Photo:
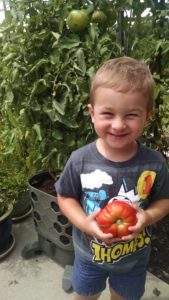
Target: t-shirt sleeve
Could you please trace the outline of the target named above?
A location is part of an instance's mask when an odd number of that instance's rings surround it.
[[[78,162],[75,161],[72,154],[67,162],[61,175],[58,181],[56,181],[55,186],[56,192],[61,195],[66,197],[70,197],[75,198],[78,200],[80,199],[81,191],[81,184],[79,170]]]
[[[154,183],[151,195],[151,199],[152,201],[155,200],[165,199],[169,199],[169,171],[167,167],[166,161],[164,160],[163,159],[161,167],[158,173],[157,174],[155,181],[155,185]]]

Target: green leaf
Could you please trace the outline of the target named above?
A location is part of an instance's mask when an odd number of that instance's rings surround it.
[[[8,55],[3,58],[2,62],[6,62],[5,63],[9,61],[15,57],[15,53],[9,53]]]
[[[63,140],[64,134],[62,130],[56,129],[55,130],[52,134],[52,137],[57,140],[59,141]]]
[[[65,115],[65,113],[61,105],[60,104],[60,103],[53,99],[52,103],[53,105],[53,107],[59,114],[64,115]]]
[[[163,43],[162,39],[161,41],[160,39],[157,43],[155,50],[156,50],[156,56],[158,54],[159,50],[161,47]]]
[[[31,90],[30,98],[32,98],[35,96],[33,95],[38,95],[45,91],[47,88],[47,84],[45,79],[40,79],[36,81],[33,85],[32,92]]]
[[[8,90],[5,97],[5,102],[10,103],[12,103],[14,99],[14,96],[13,91],[9,90]]]
[[[29,74],[39,69],[42,65],[47,64],[48,64],[49,60],[47,59],[41,59],[29,70],[28,74]]]
[[[93,78],[95,74],[95,69],[93,65],[92,67],[90,67],[87,71],[87,73],[91,80]]]
[[[164,47],[163,52],[162,50],[163,55],[167,53],[168,51],[169,53],[169,46],[165,48]]]
[[[89,34],[91,38],[91,39],[94,43],[97,39],[98,37],[98,29],[97,25],[93,24],[91,24],[89,30]]]
[[[16,118],[11,110],[11,109],[8,108],[7,113],[9,119],[11,124],[12,124],[13,127],[17,127],[18,125],[17,118]]]
[[[57,32],[53,32],[52,30],[52,35],[54,36],[57,41],[58,41],[61,35]]]
[[[60,50],[66,49],[70,50],[71,49],[79,46],[80,42],[80,40],[76,38],[72,38],[72,39],[67,37],[63,37],[62,40],[61,39],[59,45],[58,45]]]
[[[33,128],[35,131],[37,135],[39,141],[42,141],[41,129],[40,124],[35,124],[34,123]]]
[[[49,154],[42,159],[42,162],[45,163],[50,160],[53,155],[57,153],[57,149],[55,148],[53,148],[49,153]]]
[[[71,117],[68,118],[60,116],[57,116],[55,120],[56,120],[65,125],[66,127],[71,128],[78,128],[78,125],[76,121],[72,119],[69,118]]]
[[[57,113],[59,112],[52,110],[54,109],[48,109],[47,107],[43,107],[43,111],[48,115],[50,119],[53,123],[58,122],[64,125],[69,128],[78,128],[78,125],[76,121],[69,117],[68,116],[66,117],[59,114]]]
[[[86,72],[86,66],[84,52],[82,48],[78,49],[78,50],[76,54],[78,63],[78,65],[79,67],[82,72],[83,76]]]

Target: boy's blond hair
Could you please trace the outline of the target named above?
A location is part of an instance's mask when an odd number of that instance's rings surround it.
[[[95,90],[99,87],[111,88],[119,92],[133,92],[137,91],[143,94],[147,98],[148,104],[148,110],[151,110],[153,108],[154,96],[154,81],[151,73],[148,66],[145,63],[129,57],[121,57],[119,58],[111,59],[106,62],[99,68],[94,77],[92,81],[91,86],[90,95],[91,103],[94,103],[94,98]]]

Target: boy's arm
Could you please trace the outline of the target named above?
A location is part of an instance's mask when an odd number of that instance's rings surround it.
[[[86,215],[79,203],[75,198],[65,197],[58,194],[57,197],[58,204],[60,208],[64,215],[68,218],[71,223],[81,231],[91,236],[91,237],[95,237],[102,240],[103,241],[112,238],[112,234],[106,234],[101,231],[98,226],[96,221],[96,217],[99,211],[100,210],[95,211],[91,214],[90,215]]]
[[[147,216],[146,217],[147,220],[145,225],[151,225],[155,223],[164,217],[169,214],[169,199],[161,199],[153,202],[145,211]]]
[[[60,209],[70,222],[82,231],[84,231],[84,225],[83,225],[86,218],[86,215],[79,204],[76,199],[68,197],[60,196],[62,195],[57,195],[57,199]]]

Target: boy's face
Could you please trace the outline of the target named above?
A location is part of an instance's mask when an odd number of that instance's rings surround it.
[[[94,97],[94,104],[88,106],[92,121],[94,125],[95,130],[97,134],[102,140],[104,146],[111,150],[111,149],[126,150],[128,151],[135,141],[141,134],[143,130],[144,125],[149,119],[152,113],[147,111],[147,100],[141,93],[137,92],[131,92],[125,93],[114,91],[113,89],[101,87],[98,87],[95,92]]]

